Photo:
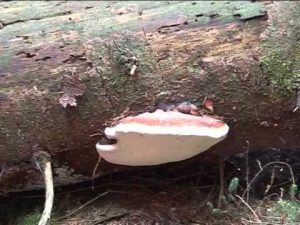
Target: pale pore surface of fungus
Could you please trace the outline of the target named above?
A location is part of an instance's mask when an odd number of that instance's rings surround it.
[[[144,113],[137,116],[124,118],[118,125],[105,129],[105,135],[109,138],[118,140],[116,144],[108,145],[102,145],[97,143],[96,147],[99,155],[107,161],[116,164],[134,166],[156,165],[171,162],[179,161],[190,158],[208,149],[225,138],[228,132],[229,128],[225,123],[221,121],[208,116],[195,116],[173,111],[165,112],[161,110],[157,110],[152,113]]]

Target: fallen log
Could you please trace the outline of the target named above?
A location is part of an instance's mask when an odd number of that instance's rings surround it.
[[[98,156],[95,147],[96,142],[102,137],[104,128],[125,115],[136,114],[153,109],[157,103],[188,101],[200,106],[205,98],[213,103],[214,113],[223,117],[230,127],[230,132],[226,140],[213,147],[209,152],[224,156],[245,151],[248,140],[250,150],[269,148],[294,148],[300,145],[299,94],[299,49],[300,2],[199,1],[195,2],[71,2],[64,1],[36,2],[0,2],[0,163],[1,167],[0,192],[38,189],[43,187],[43,178],[32,160],[33,154],[41,150],[50,153],[53,162],[54,182],[56,186],[69,184],[91,179]],[[107,165],[99,173],[118,170],[119,166]],[[204,160],[200,154],[197,160]]]

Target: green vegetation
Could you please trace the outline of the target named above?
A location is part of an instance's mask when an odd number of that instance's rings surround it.
[[[271,88],[278,90],[280,94],[284,95],[290,93],[298,87],[300,83],[300,70],[295,70],[294,66],[295,62],[295,56],[285,57],[283,50],[273,50],[269,55],[265,56],[261,59],[261,64],[264,71],[267,75],[270,81]]]
[[[300,16],[299,3],[281,1],[277,6],[274,6],[274,11],[270,10],[269,15],[271,18],[269,25],[264,34],[267,38],[264,40],[261,60],[260,60],[262,68],[268,80],[269,80],[272,93],[276,94],[277,93],[281,96],[288,96],[300,86],[300,47],[299,43],[300,31],[299,33]]]
[[[28,214],[22,216],[17,219],[16,224],[17,225],[37,225],[40,219],[41,215],[42,214],[38,212],[40,211],[36,209],[34,211]]]
[[[211,201],[206,204],[210,210],[212,216],[216,218],[223,218],[230,214],[232,218],[237,218],[243,222],[243,224],[251,224],[270,225],[268,224],[277,225],[283,224],[288,225],[295,225],[299,224],[300,218],[300,203],[297,199],[299,192],[297,184],[293,183],[285,189],[280,187],[280,193],[274,193],[270,195],[265,196],[263,200],[260,200],[252,198],[248,199],[244,199],[237,194],[239,186],[239,178],[233,177],[228,184],[227,193],[225,196],[218,196],[221,198],[223,205],[219,208],[214,206]],[[294,178],[292,177],[292,181],[294,182]],[[270,196],[275,196],[275,198]]]
[[[290,200],[285,200],[281,199],[276,202],[269,208],[267,210],[267,214],[266,218],[268,218],[272,224],[283,224],[279,222],[285,221],[284,225],[285,224],[291,225],[295,225],[299,224],[300,216],[300,205],[298,202]],[[263,223],[266,224],[268,223]]]

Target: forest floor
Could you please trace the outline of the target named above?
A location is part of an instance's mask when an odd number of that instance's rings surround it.
[[[50,222],[51,225],[95,225],[99,224],[116,225],[130,225],[134,224],[143,225],[180,225],[184,224],[215,225],[237,225],[241,224],[248,225],[252,224],[271,225],[295,225],[300,224],[300,205],[298,201],[298,191],[294,176],[284,175],[285,181],[278,179],[278,171],[283,173],[293,168],[288,166],[284,170],[280,162],[274,162],[272,168],[262,174],[266,166],[262,165],[260,170],[246,179],[242,173],[238,173],[227,165],[222,179],[220,175],[220,169],[218,165],[212,165],[194,164],[183,167],[144,168],[124,173],[111,174],[88,182],[66,187],[56,188],[54,204]],[[34,191],[33,192],[17,193],[11,194],[7,197],[0,197],[0,225],[33,225],[38,224],[44,205],[44,191]],[[220,183],[224,183],[224,188],[220,189]],[[248,183],[249,191],[245,185],[246,180]],[[259,177],[264,177],[262,181]]]

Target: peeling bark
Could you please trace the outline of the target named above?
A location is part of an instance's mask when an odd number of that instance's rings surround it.
[[[65,2],[0,2],[0,162],[1,166],[0,191],[4,192],[35,189],[43,187],[43,178],[32,162],[32,155],[39,150],[47,151],[53,159],[54,181],[56,185],[63,185],[91,179],[98,156],[94,145],[101,137],[104,127],[110,125],[125,111],[131,114],[137,114],[154,108],[157,103],[188,101],[200,106],[206,97],[212,101],[215,114],[223,116],[231,128],[228,138],[205,154],[201,155],[192,160],[207,160],[209,153],[225,156],[244,151],[248,140],[250,144],[250,150],[269,148],[296,148],[300,143],[299,110],[293,110],[298,106],[296,90],[298,86],[299,66],[299,2],[255,2],[237,1],[163,2]],[[101,162],[101,174],[124,168]],[[66,93],[70,101],[63,108],[58,100]],[[66,88],[65,75],[76,77],[76,82],[68,82],[69,88]],[[281,50],[275,52],[270,46]],[[32,13],[33,6],[36,12]]]

